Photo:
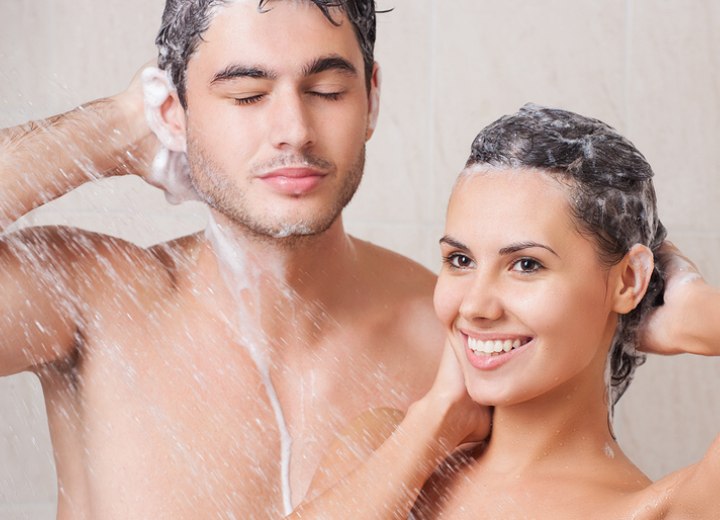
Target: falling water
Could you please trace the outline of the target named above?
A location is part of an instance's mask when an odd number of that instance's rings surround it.
[[[260,328],[255,324],[242,328],[251,332],[240,339],[256,366],[261,376],[265,391],[272,407],[280,436],[281,446],[281,481],[284,512],[286,516],[293,511],[289,474],[292,441],[278,397],[270,376],[270,367],[267,356],[267,352],[263,347],[266,343],[265,339],[258,334]],[[252,280],[252,267],[243,253],[233,243],[218,225],[211,215],[205,233],[206,237],[213,247],[221,265],[221,272],[224,280],[233,297],[238,305],[237,310],[239,323],[244,324],[252,319],[247,307],[241,296],[249,290],[256,290],[257,286],[256,280]]]
[[[255,319],[243,297],[257,292],[258,280],[253,278],[253,264],[247,261],[246,256],[223,231],[211,215],[204,234],[218,256],[224,281],[237,306],[238,324],[247,326],[241,328],[246,336],[239,338],[256,366],[261,378],[275,417],[281,441],[281,482],[284,512],[287,516],[293,511],[289,472],[292,442],[278,397],[270,376],[270,367],[265,346],[267,342],[256,322],[247,323]],[[189,179],[189,167],[186,156],[182,151],[177,151],[177,145],[162,123],[160,107],[174,89],[171,79],[166,72],[154,67],[147,67],[142,74],[146,121],[163,145],[152,166],[151,182],[163,187],[168,201],[175,204],[198,198]]]

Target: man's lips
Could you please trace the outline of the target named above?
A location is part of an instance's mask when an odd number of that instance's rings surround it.
[[[281,168],[259,176],[259,179],[271,187],[274,191],[286,195],[300,196],[309,193],[318,186],[327,175],[327,173],[316,169],[304,167],[296,168]]]

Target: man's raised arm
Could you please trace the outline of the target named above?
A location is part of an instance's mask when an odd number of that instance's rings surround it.
[[[89,180],[122,173],[136,173],[144,175],[157,144],[145,121],[141,80],[138,73],[126,91],[114,96],[94,101],[63,114],[13,127],[0,130],[0,233],[21,216],[33,209],[68,192]]]
[[[37,228],[2,234],[15,220],[29,211],[72,190],[89,180],[122,173],[136,173],[144,176],[158,143],[148,128],[144,118],[142,89],[139,74],[124,93],[87,104],[65,114],[11,128],[0,130],[0,376],[38,368],[48,364],[72,360],[78,342],[83,312],[89,296],[102,291],[99,281],[102,276],[98,261],[99,256],[113,257],[111,242],[91,234],[59,227]]]

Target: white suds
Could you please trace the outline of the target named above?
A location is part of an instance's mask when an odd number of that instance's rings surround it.
[[[611,446],[607,443],[606,443],[603,450],[605,455],[606,456],[610,459],[614,459],[615,457],[615,453]]]

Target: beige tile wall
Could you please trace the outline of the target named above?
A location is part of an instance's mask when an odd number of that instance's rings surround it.
[[[358,196],[346,213],[347,226],[354,234],[409,255],[435,270],[439,265],[436,241],[441,234],[444,208],[454,176],[462,166],[472,138],[481,127],[527,101],[564,107],[606,120],[628,135],[654,164],[662,216],[673,240],[695,259],[712,284],[720,284],[720,208],[720,157],[716,152],[720,135],[720,31],[720,2],[708,0],[379,0],[379,8],[394,7],[394,12],[380,16],[377,56],[385,70],[380,126],[369,146],[367,173]],[[85,101],[121,90],[142,62],[153,56],[153,40],[162,7],[162,0],[6,0],[0,3],[0,127],[66,110]],[[680,357],[649,360],[617,410],[617,431],[628,453],[653,478],[698,459],[720,428],[720,360]],[[55,488],[50,447],[39,385],[30,375],[0,379],[0,519],[52,519]],[[83,226],[148,244],[201,228],[206,217],[199,206],[169,207],[160,193],[128,178],[86,187],[26,217],[26,223],[59,223]]]

